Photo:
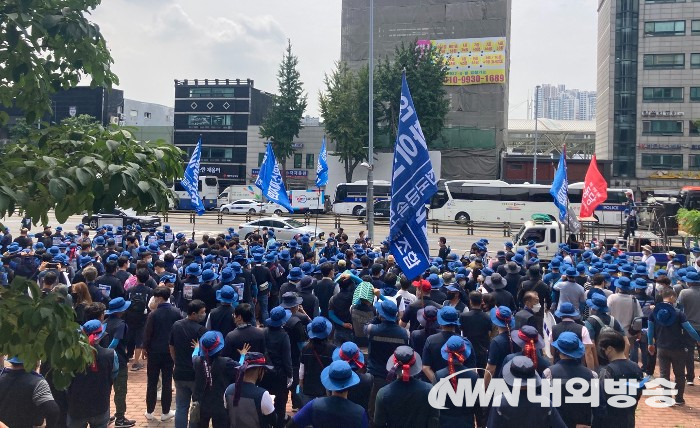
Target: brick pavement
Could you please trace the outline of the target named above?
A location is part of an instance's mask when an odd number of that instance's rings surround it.
[[[641,400],[637,410],[636,423],[637,428],[700,428],[700,380],[696,380],[696,386],[687,386],[685,395],[686,401],[686,406],[675,406],[671,408],[657,409],[648,406]],[[174,420],[166,422],[160,422],[160,402],[156,405],[156,421],[147,421],[144,416],[145,408],[146,378],[146,369],[136,372],[129,372],[129,386],[127,400],[127,417],[137,421],[136,427],[157,427],[162,428],[174,426]],[[696,375],[700,373],[700,364],[696,362]],[[291,413],[290,402],[288,402],[287,412]]]

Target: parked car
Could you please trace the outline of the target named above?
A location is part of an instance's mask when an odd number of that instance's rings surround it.
[[[390,208],[391,200],[384,200],[375,202],[374,207],[374,214],[375,218],[389,219],[390,215]],[[365,207],[359,210],[359,217],[366,217],[367,212]]]
[[[95,229],[102,224],[111,224],[115,226],[120,226],[138,225],[143,229],[157,228],[161,225],[161,221],[160,217],[152,215],[138,215],[133,209],[127,209],[115,208],[113,211],[97,213],[91,215],[87,215],[82,218],[82,223],[86,225],[91,229]]]
[[[219,209],[223,213],[247,213],[254,214],[259,212],[263,213],[266,212],[266,204],[260,202],[252,199],[240,199],[231,203],[222,205]]]
[[[317,236],[321,237],[325,234],[320,228],[316,228],[312,225],[306,226],[303,223],[288,217],[265,217],[260,219],[239,225],[239,236],[247,238],[256,231],[258,231],[265,227],[274,229],[276,239],[282,241],[286,242],[292,239],[298,234],[309,234],[312,239]]]

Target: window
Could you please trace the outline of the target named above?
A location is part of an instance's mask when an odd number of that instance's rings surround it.
[[[645,36],[666,36],[685,35],[685,23],[684,19],[679,21],[666,21],[646,22],[644,26],[644,32]]]
[[[234,88],[230,87],[229,88],[221,87],[212,87],[210,88],[194,88],[190,89],[189,95],[191,98],[206,97],[223,97],[234,98]]]
[[[700,35],[700,20],[692,20],[691,23],[691,34],[694,35]]]
[[[661,120],[649,120],[642,122],[643,126],[642,134],[651,135],[683,135],[683,121]]]
[[[648,102],[683,102],[684,96],[682,87],[645,87],[643,90],[643,101]]]
[[[688,168],[690,169],[699,170],[700,168],[700,155],[695,154],[691,154],[690,156],[689,154],[689,163]]]
[[[689,136],[700,136],[700,129],[694,120],[689,120]]]
[[[188,115],[188,128],[226,129],[232,129],[233,115]]]
[[[314,154],[306,154],[306,169],[315,169],[316,167],[315,163],[314,162]]]
[[[658,154],[642,153],[642,167],[649,169],[683,169],[683,154]]]
[[[700,53],[692,53],[690,56],[690,64],[691,68],[700,68]]]
[[[151,113],[149,112],[144,112],[144,118],[150,119],[151,117]]]
[[[258,167],[261,167],[265,156],[265,153],[258,153]]]
[[[644,2],[649,3],[682,3],[687,1],[685,0],[647,0]],[[698,0],[694,0],[692,1],[696,1]]]
[[[699,102],[700,102],[700,87],[691,87],[690,90],[690,101]]]
[[[644,54],[644,69],[667,69],[684,68],[685,62],[685,58],[683,53],[677,54]]]
[[[302,154],[296,154],[295,152],[294,157],[294,167],[295,169],[299,169],[302,168]]]

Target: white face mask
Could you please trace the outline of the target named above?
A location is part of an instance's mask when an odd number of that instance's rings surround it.
[[[536,313],[540,311],[541,309],[541,305],[542,304],[538,303],[534,305],[533,304],[532,311]]]

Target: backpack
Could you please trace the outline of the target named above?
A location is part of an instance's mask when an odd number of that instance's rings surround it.
[[[147,292],[137,291],[139,292],[132,292],[130,298],[131,304],[127,311],[127,316],[134,319],[139,319],[147,314],[147,309],[148,301],[149,297]]]

